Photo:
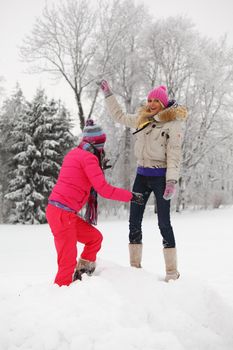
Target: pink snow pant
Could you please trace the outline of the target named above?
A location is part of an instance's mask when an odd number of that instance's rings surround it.
[[[75,214],[64,210],[49,204],[48,205],[46,211],[46,217],[54,237],[55,246],[57,251],[57,255],[58,271],[54,282],[60,286],[65,285],[69,285],[72,281],[73,276],[77,262],[77,242],[84,244],[84,248],[80,258],[94,262],[96,258],[97,253],[100,249],[103,238],[102,234],[94,227]]]

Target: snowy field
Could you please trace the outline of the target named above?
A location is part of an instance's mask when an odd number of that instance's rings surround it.
[[[136,269],[128,267],[128,220],[100,220],[98,227],[104,235],[103,247],[98,257],[98,265],[94,277],[85,276],[82,282],[75,282],[69,287],[59,287],[53,284],[53,279],[56,272],[56,258],[52,235],[47,225],[35,226],[0,226],[0,273],[1,277],[0,300],[0,350],[7,350],[172,350],[233,350],[233,260],[232,256],[233,236],[233,208],[209,211],[172,214],[172,221],[176,236],[181,277],[177,282],[163,283],[164,265],[160,237],[155,218],[147,217],[144,223],[143,269]]]

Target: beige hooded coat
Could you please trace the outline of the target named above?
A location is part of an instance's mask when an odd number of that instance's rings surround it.
[[[138,166],[153,168],[167,168],[166,175],[166,181],[170,180],[174,180],[178,181],[181,161],[181,154],[183,121],[187,118],[187,111],[185,107],[179,106],[173,107],[174,106],[166,109],[153,117],[153,122],[150,117],[150,122],[146,127],[135,134],[136,139],[135,144],[135,154]],[[138,124],[138,114],[127,114],[123,112],[114,95],[107,97],[105,101],[109,112],[115,121],[120,123],[128,127],[136,129]]]

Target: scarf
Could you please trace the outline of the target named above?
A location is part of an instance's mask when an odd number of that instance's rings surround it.
[[[97,225],[98,211],[98,197],[97,193],[94,189],[93,186],[90,191],[90,196],[89,194],[88,200],[86,206],[86,210],[84,216],[85,221],[93,225]]]

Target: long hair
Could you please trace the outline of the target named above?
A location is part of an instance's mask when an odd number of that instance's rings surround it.
[[[153,112],[151,112],[147,104],[144,104],[144,105],[140,107],[138,111],[137,124],[137,128],[141,128],[139,127],[144,124],[146,122],[151,120],[149,119],[155,115],[155,113]]]

